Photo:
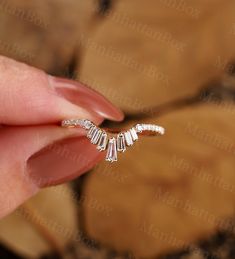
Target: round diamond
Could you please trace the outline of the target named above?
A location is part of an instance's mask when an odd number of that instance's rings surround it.
[[[141,124],[137,124],[136,127],[137,132],[141,133],[143,129],[142,125]]]
[[[85,122],[84,120],[84,125],[85,129],[91,129],[89,128],[93,125],[91,121],[87,120]]]

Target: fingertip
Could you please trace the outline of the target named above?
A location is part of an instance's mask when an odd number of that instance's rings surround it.
[[[98,151],[95,146],[90,144],[90,143],[86,137],[80,137],[76,138],[70,138],[59,141],[43,149],[32,156],[27,162],[27,169],[30,177],[35,184],[41,188],[47,186],[58,184],[72,179],[81,175],[89,170],[93,167],[100,161],[104,158],[104,154]]]

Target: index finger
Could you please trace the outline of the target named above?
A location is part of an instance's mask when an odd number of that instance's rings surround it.
[[[77,117],[81,118],[94,119],[94,117],[100,122],[104,118],[116,120],[121,120],[123,116],[122,112],[114,106],[105,98],[93,90],[77,82],[53,77],[40,70],[2,56],[0,56],[0,123],[11,125],[23,125],[40,124],[53,123],[66,118]]]

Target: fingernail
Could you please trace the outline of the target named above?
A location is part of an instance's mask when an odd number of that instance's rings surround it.
[[[86,172],[96,165],[99,161],[103,159],[104,155],[103,153],[97,151],[96,147],[90,143],[86,137],[78,137],[76,138],[72,138],[61,140],[43,149],[32,156],[31,156],[27,162],[27,171],[30,178],[39,188],[43,187],[62,183],[77,177]]]
[[[117,121],[122,121],[124,116],[122,112],[103,96],[92,89],[76,81],[70,80],[68,79],[53,77],[51,75],[49,80],[51,85],[56,91],[59,95],[64,97],[72,103],[77,105],[87,110],[91,113],[96,114],[100,117]]]

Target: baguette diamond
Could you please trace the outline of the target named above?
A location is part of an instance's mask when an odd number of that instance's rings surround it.
[[[124,133],[125,139],[127,146],[132,146],[133,144],[132,136],[131,135],[130,131],[128,131]]]
[[[108,138],[107,134],[103,131],[100,137],[97,148],[99,151],[102,151],[106,149]]]
[[[131,130],[130,128],[130,132],[133,140],[134,141],[138,140],[138,136],[136,131],[135,128],[132,128]]]
[[[92,145],[93,144],[97,144],[102,133],[102,129],[101,131],[98,127],[94,132],[92,137],[91,140]]]
[[[124,152],[126,149],[124,134],[123,133],[119,133],[117,137],[117,151],[122,152]]]
[[[96,126],[92,126],[89,130],[87,134],[87,136],[89,139],[92,138],[94,131],[98,128]]]
[[[112,162],[117,161],[117,155],[116,140],[113,136],[109,141],[108,146],[108,148],[106,156],[106,161]]]

